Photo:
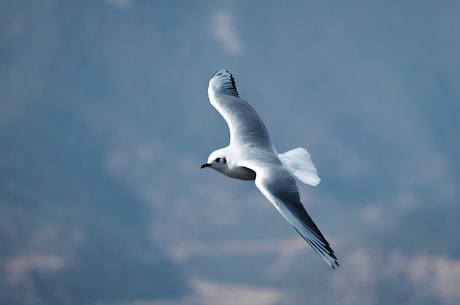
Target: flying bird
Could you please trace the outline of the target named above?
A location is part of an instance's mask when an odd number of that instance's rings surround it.
[[[226,70],[218,70],[209,81],[208,93],[210,102],[224,118],[230,130],[230,142],[228,146],[217,150],[210,154],[206,163],[202,164],[201,168],[209,167],[229,177],[244,180],[255,180],[255,184],[262,193],[305,240],[333,269],[339,265],[334,252],[327,241],[301,203],[298,189],[295,178],[306,184],[315,186],[321,182],[308,151],[303,148],[296,148],[285,153],[278,154],[273,144],[265,125],[253,107],[247,102],[239,97],[232,74]]]

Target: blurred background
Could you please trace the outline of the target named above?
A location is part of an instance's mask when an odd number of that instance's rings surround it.
[[[0,3],[0,304],[123,304],[132,305],[257,304],[460,304],[460,140],[460,1],[290,1],[234,1],[50,0],[5,0]],[[230,179],[212,170],[199,170],[211,151],[228,144],[228,131],[224,121],[209,103],[207,95],[208,80],[221,67],[233,72],[240,96],[252,103],[264,120],[280,153],[299,146],[309,149],[323,182],[317,187],[298,185],[305,206],[335,250],[341,266],[333,272],[282,218],[251,182]]]

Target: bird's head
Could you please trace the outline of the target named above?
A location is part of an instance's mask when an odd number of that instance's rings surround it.
[[[201,168],[210,167],[222,173],[226,172],[228,169],[226,149],[222,148],[215,151],[210,154],[207,162],[201,165]]]

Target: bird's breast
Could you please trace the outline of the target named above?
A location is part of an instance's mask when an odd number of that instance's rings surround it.
[[[256,172],[248,168],[239,166],[241,167],[236,167],[228,170],[222,173],[232,178],[243,180],[255,180],[256,176]]]

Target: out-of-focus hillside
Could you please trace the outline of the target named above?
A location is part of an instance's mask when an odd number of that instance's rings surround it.
[[[307,300],[315,304],[457,304],[460,300],[460,247],[455,236],[459,229],[460,143],[456,134],[460,127],[459,51],[460,5],[450,1],[415,1],[402,3],[306,1],[288,5],[275,2],[220,1],[197,4],[191,1],[177,3],[128,0],[70,1],[47,0],[38,2],[23,0],[0,3],[0,304],[229,304],[303,304]],[[240,95],[252,103],[266,123],[280,153],[300,145],[309,149],[323,182],[317,187],[299,186],[305,206],[338,255],[341,267],[333,273],[273,208],[251,182],[237,181],[198,167],[214,149],[228,145],[228,131],[224,121],[207,101],[207,85],[212,73],[226,67],[234,74]]]

